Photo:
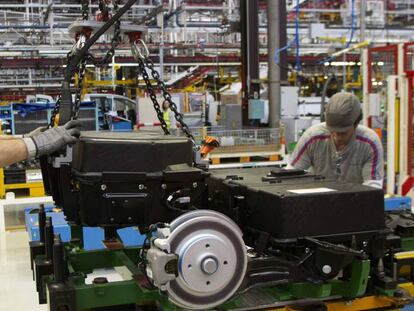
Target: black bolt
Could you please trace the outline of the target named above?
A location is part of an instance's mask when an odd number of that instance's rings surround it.
[[[402,298],[404,296],[404,292],[400,289],[397,289],[394,293],[394,297],[398,298]]]

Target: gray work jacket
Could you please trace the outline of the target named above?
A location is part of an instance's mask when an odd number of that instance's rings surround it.
[[[307,129],[298,142],[290,159],[290,165],[297,168],[306,170],[312,168],[315,174],[324,176],[327,178],[345,182],[361,183],[375,187],[382,188],[382,184],[384,172],[383,157],[383,150],[381,142],[378,136],[373,130],[361,125],[358,126],[351,140],[342,152],[337,152],[334,142],[324,122]]]

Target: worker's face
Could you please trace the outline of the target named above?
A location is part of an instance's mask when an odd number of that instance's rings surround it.
[[[355,129],[353,126],[352,128],[345,132],[331,132],[331,136],[333,139],[336,147],[338,151],[342,151],[351,140],[353,136]]]
[[[170,107],[168,106],[170,106],[168,101],[164,101],[162,107],[163,105],[163,109],[166,110]]]

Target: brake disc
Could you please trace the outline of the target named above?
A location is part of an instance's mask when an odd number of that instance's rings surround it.
[[[177,305],[185,308],[203,310],[215,307],[227,301],[239,288],[244,278],[247,266],[246,248],[239,227],[229,218],[221,213],[205,210],[199,210],[184,214],[171,223],[171,233],[168,239],[171,253],[178,255],[178,276],[165,286],[171,301]]]

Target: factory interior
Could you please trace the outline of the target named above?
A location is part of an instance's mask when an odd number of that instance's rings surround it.
[[[242,311],[257,310],[296,311],[414,310],[414,33],[414,0],[1,0],[0,11],[0,311],[172,311],[199,310]]]

